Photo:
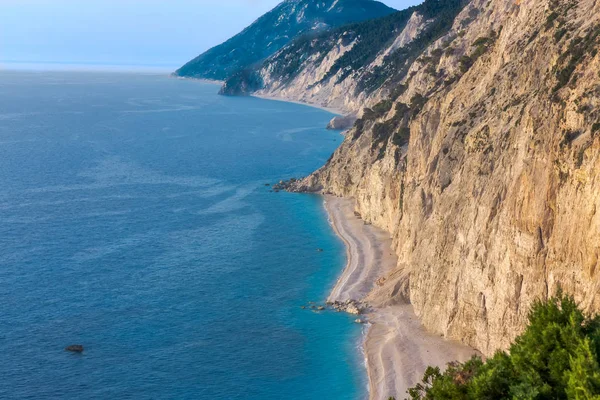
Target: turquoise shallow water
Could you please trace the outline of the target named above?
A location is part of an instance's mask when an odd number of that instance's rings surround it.
[[[150,75],[1,72],[0,77],[0,303],[0,398],[7,399],[357,399],[365,394],[365,380],[361,357],[357,350],[361,332],[348,315],[329,313],[316,314],[299,308],[308,301],[323,301],[345,262],[344,249],[327,222],[321,197],[270,192],[264,184],[285,177],[304,175],[323,164],[340,142],[340,135],[322,129],[332,116],[324,111],[293,104],[249,98],[217,97],[217,86]],[[63,347],[80,342],[86,349],[83,355],[68,354]]]

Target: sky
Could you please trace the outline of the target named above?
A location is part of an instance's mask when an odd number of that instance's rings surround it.
[[[211,47],[220,43],[239,32],[277,4],[280,0],[0,0],[0,61],[26,63],[67,63],[159,66],[167,68],[177,67]],[[388,5],[399,10],[417,4],[420,0],[383,0]]]

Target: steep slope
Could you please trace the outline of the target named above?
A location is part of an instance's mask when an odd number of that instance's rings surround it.
[[[260,18],[240,33],[224,43],[213,48],[195,58],[176,71],[177,76],[222,80],[226,79],[235,72],[250,67],[276,52],[297,36],[305,33],[322,31],[353,22],[384,16],[396,11],[379,2],[371,0],[285,0],[272,10]]]
[[[400,298],[409,298],[418,316],[430,331],[460,340],[490,355],[498,348],[506,348],[525,325],[528,308],[536,298],[546,298],[560,287],[572,294],[586,311],[600,311],[600,83],[600,3],[595,0],[471,0],[466,2],[449,30],[423,49],[389,90],[398,89],[392,98],[365,111],[340,147],[324,167],[298,184],[295,190],[318,191],[356,198],[358,212],[368,221],[391,232],[399,260],[396,271],[380,280],[381,287],[367,297],[374,305],[390,304]],[[429,23],[427,17],[415,10],[411,32],[424,31]],[[345,95],[332,93],[330,103]]]
[[[227,80],[221,92],[236,95],[255,92],[260,95],[277,96],[315,104],[343,109],[349,112],[357,112],[381,99],[394,98],[400,93],[400,82],[405,78],[409,68],[417,57],[434,41],[449,31],[455,18],[465,4],[460,0],[427,1],[420,5],[377,19],[345,26],[318,34],[306,35],[296,40],[266,60],[252,71],[243,71]]]

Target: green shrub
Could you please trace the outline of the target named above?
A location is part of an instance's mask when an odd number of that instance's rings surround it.
[[[516,339],[509,352],[499,352],[485,362],[478,357],[473,358],[465,363],[451,363],[443,373],[437,368],[428,368],[421,383],[407,391],[411,399],[416,400],[424,399],[481,400],[523,399],[596,400],[600,399],[600,369],[598,355],[600,351],[600,317],[587,318],[572,298],[560,293],[546,302],[536,302],[529,315],[529,324],[524,333]]]
[[[472,45],[473,47],[477,47],[482,45],[486,45],[494,40],[488,37],[479,37],[479,38],[475,40],[475,41]]]
[[[413,111],[413,115],[415,115],[419,113],[422,108],[428,100],[428,98],[418,93],[411,98],[410,107]]]
[[[472,58],[467,55],[463,55],[459,60],[459,68],[462,73],[466,73],[471,67],[473,65],[473,61]]]
[[[393,101],[391,100],[383,100],[375,105],[372,109],[378,116],[382,116],[386,114],[386,113],[390,111],[393,105]]]

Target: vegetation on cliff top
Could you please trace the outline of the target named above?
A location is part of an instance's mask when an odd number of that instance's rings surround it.
[[[508,352],[499,352],[485,362],[477,356],[464,363],[451,363],[443,374],[439,368],[429,367],[420,383],[408,391],[410,398],[414,400],[490,400],[511,399],[596,400],[600,399],[600,368],[599,364],[600,344],[600,316],[587,318],[572,298],[561,293],[547,301],[535,303],[529,315],[529,324],[524,333],[516,339]]]
[[[309,59],[314,66],[320,64],[328,53],[337,45],[352,46],[346,53],[336,60],[320,82],[320,84],[334,78],[337,84],[349,76],[360,71],[373,62],[381,52],[390,46],[407,25],[412,15],[416,12],[428,22],[418,36],[407,46],[398,48],[385,57],[381,65],[358,76],[357,92],[372,92],[388,82],[398,85],[405,76],[412,62],[433,42],[449,31],[453,22],[466,3],[465,0],[426,0],[421,4],[383,17],[350,24],[319,33],[312,32],[296,39],[254,69],[268,70],[271,77],[285,84],[303,72],[303,62]],[[251,87],[246,82],[236,79],[227,83],[228,91],[231,95],[242,91],[234,84]]]
[[[466,0],[425,0],[422,4],[416,7],[414,11],[418,11],[428,22],[425,27],[414,40],[407,45],[392,52],[384,58],[383,63],[364,76],[357,87],[358,92],[364,91],[368,93],[380,88],[387,82],[392,88],[400,83],[406,76],[411,65],[431,44],[444,35],[450,30],[455,19],[466,4]]]
[[[240,71],[254,66],[273,54],[299,36],[309,32],[323,31],[350,23],[381,17],[397,11],[380,2],[371,0],[285,0],[241,32],[224,43],[210,49],[189,62],[175,72],[179,76],[220,80],[224,80]]]

